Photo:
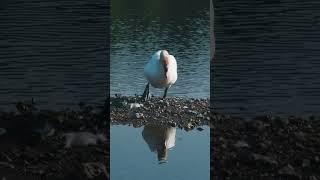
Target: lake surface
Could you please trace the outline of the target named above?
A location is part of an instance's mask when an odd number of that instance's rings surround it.
[[[109,50],[108,46],[109,36],[109,6],[107,1],[95,0],[84,2],[72,0],[61,1],[51,0],[5,0],[0,2],[0,108],[8,108],[8,105],[20,100],[30,101],[33,96],[37,104],[46,108],[62,108],[75,106],[81,101],[87,102],[92,104],[99,103],[105,100],[108,91],[109,75],[107,63]]]
[[[211,96],[215,111],[245,116],[258,114],[271,113],[285,116],[292,115],[306,116],[313,114],[320,115],[319,111],[320,103],[320,63],[319,59],[320,55],[320,2],[315,0],[307,1],[291,1],[287,0],[279,1],[229,0],[225,1],[214,1],[214,12],[215,18],[214,23],[216,44],[216,50],[211,79],[213,90]]]
[[[173,2],[168,0],[162,1],[152,1],[138,0],[133,3],[129,0],[122,0],[118,1],[114,0],[112,4],[111,50],[111,72],[110,76],[111,80],[111,95],[118,93],[126,95],[142,94],[147,82],[143,74],[143,68],[150,58],[157,50],[166,49],[176,58],[178,66],[178,79],[176,83],[168,92],[168,96],[197,97],[209,97],[210,81],[210,34],[209,1],[205,2],[184,1],[180,0]],[[151,89],[151,93],[157,95],[162,95],[164,90]]]
[[[150,125],[139,128],[135,128],[131,126],[113,125],[110,129],[110,133],[111,137],[110,142],[110,173],[111,179],[122,180],[140,179],[151,180],[193,180],[197,179],[206,180],[210,180],[210,152],[209,148],[210,144],[210,131],[209,127],[203,127],[203,131],[194,130],[186,132],[186,131],[178,129],[172,127],[168,128]],[[166,148],[161,145],[167,144]]]

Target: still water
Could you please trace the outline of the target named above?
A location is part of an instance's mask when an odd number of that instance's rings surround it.
[[[107,94],[108,76],[108,48],[109,30],[108,1],[94,0],[86,2],[71,0],[60,1],[52,0],[4,0],[0,2],[0,108],[14,108],[13,103],[20,100],[30,101],[33,96],[37,104],[45,108],[62,108],[75,106],[81,101],[92,103],[99,103],[105,100]]]
[[[320,2],[316,0],[304,1],[291,1],[287,0],[277,1],[231,0],[225,1],[214,1],[214,14],[215,16],[214,25],[216,44],[215,60],[212,66],[212,73],[211,79],[213,90],[211,96],[214,108],[218,112],[230,113],[245,116],[260,114],[271,113],[285,116],[292,115],[296,115],[305,116],[313,114],[319,115],[320,100],[320,63],[319,59],[320,55]]]
[[[184,1],[180,0],[172,2],[167,0],[163,1],[152,1],[138,0],[131,4],[131,0],[122,0],[118,1],[114,0],[112,3],[111,48],[111,95],[118,93],[126,95],[142,94],[146,83],[143,73],[144,66],[148,61],[152,54],[161,49],[167,49],[169,53],[175,56],[178,66],[178,79],[176,83],[168,92],[168,96],[203,97],[209,97],[210,77],[210,37],[209,30],[210,26],[209,9],[209,1]],[[152,94],[159,95],[163,93],[163,90],[151,89]]]
[[[111,135],[110,146],[110,165],[111,163],[110,171],[111,179],[122,180],[144,180],[164,180],[193,180],[197,179],[206,180],[210,180],[210,153],[209,149],[210,143],[210,131],[209,127],[203,126],[204,131],[193,130],[187,132],[183,130],[170,127],[164,127],[149,125],[139,128],[133,128],[132,126],[112,125],[110,131]]]

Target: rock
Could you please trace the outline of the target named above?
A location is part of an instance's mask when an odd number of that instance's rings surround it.
[[[106,140],[105,136],[102,134],[95,134],[88,132],[73,132],[71,133],[67,133],[63,134],[63,137],[65,137],[65,148],[69,148],[78,146],[82,146],[97,145],[98,143],[105,142]]]
[[[186,127],[188,130],[189,128],[189,130],[194,128],[194,125],[192,123],[188,123]]]
[[[247,142],[243,141],[239,140],[241,141],[237,141],[234,145],[234,147],[239,148],[249,148],[249,144]]]
[[[285,166],[278,171],[279,176],[280,175],[289,176],[298,177],[298,175],[296,173],[295,169],[289,164]]]
[[[266,156],[259,154],[254,153],[253,156],[254,160],[257,161],[261,161],[262,163],[274,166],[278,165],[278,162],[271,157]]]
[[[109,175],[106,168],[102,163],[94,162],[91,162],[87,163],[83,163],[82,165],[84,173],[88,179],[99,179],[97,178],[105,179],[103,178],[109,179]]]
[[[299,131],[300,132],[295,132],[294,134],[297,139],[301,141],[305,141],[305,134],[303,132]]]
[[[285,118],[277,118],[273,121],[275,121],[275,123],[277,123],[282,126],[287,126],[289,123],[289,119]]]
[[[171,122],[170,125],[172,127],[176,127],[177,126],[176,122]]]
[[[129,118],[134,119],[140,119],[144,118],[144,114],[142,113],[130,112],[129,114]]]
[[[309,180],[317,180],[319,179],[315,176],[309,176]]]
[[[2,166],[14,169],[15,167],[15,166],[9,163],[5,162],[0,162],[0,168]]]
[[[307,168],[305,167],[310,167],[311,163],[312,162],[308,159],[303,159],[302,163],[302,167]]]
[[[201,113],[197,115],[197,118],[203,118],[204,117]]]
[[[188,110],[188,113],[191,114],[197,114],[197,112],[193,110]]]
[[[260,131],[264,129],[265,127],[263,122],[259,120],[257,120],[252,122],[251,121],[252,125],[251,125],[253,129]]]
[[[1,128],[0,129],[0,136],[6,134],[7,131],[5,130],[7,129]]]
[[[143,104],[137,103],[130,103],[130,109],[143,107]]]

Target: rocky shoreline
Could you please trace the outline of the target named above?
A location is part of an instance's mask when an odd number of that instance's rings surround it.
[[[229,117],[215,114],[212,116],[211,137],[211,171],[214,179],[258,179],[267,180],[271,179],[314,180],[320,179],[320,119],[313,117],[307,120],[295,117],[283,118],[267,116],[256,117],[251,120],[245,120],[234,117]]]
[[[308,120],[295,117],[283,118],[268,116],[255,117],[249,120],[212,113],[209,107],[209,99],[187,99],[175,97],[165,99],[154,97],[145,102],[140,100],[140,96],[126,97],[117,95],[116,97],[111,97],[103,107],[94,107],[80,103],[78,110],[63,110],[59,111],[39,110],[31,104],[23,103],[17,104],[17,112],[0,112],[0,153],[0,178],[13,179],[32,179],[36,178],[51,179],[109,179],[109,123],[113,125],[131,125],[135,127],[139,127],[149,124],[153,124],[176,127],[187,131],[205,125],[211,126],[211,176],[215,179],[289,179],[314,180],[320,179],[320,119],[312,116]],[[78,140],[66,147],[69,135]],[[105,138],[100,138],[99,134],[104,134]],[[111,123],[107,120],[109,112]]]
[[[131,97],[111,97],[110,102],[110,115],[112,124],[127,124],[132,125],[135,127],[140,127],[150,123],[160,125],[176,127],[181,129],[190,130],[199,126],[208,125],[210,124],[210,118],[209,99],[187,99],[175,97],[163,99],[158,97],[153,97],[145,102],[141,101],[139,96]]]
[[[106,111],[105,107],[100,108],[86,105],[80,102],[78,110],[63,110],[59,111],[47,110],[38,110],[33,103],[18,103],[16,106],[17,111],[13,112],[0,112],[0,123],[1,127],[0,144],[0,178],[9,180],[13,179],[15,180],[44,179],[48,180],[69,179],[77,179],[81,180],[90,179],[109,179],[109,148],[109,129],[106,123]]]

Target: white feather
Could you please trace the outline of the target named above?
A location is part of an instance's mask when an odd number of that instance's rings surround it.
[[[144,74],[146,78],[151,85],[156,88],[162,88],[169,87],[175,83],[177,79],[177,63],[175,57],[172,55],[169,56],[168,70],[167,74],[167,78],[165,78],[164,73],[164,69],[160,61],[160,55],[162,51],[163,50],[160,50],[155,53],[154,53],[149,61],[145,66],[144,70]]]

